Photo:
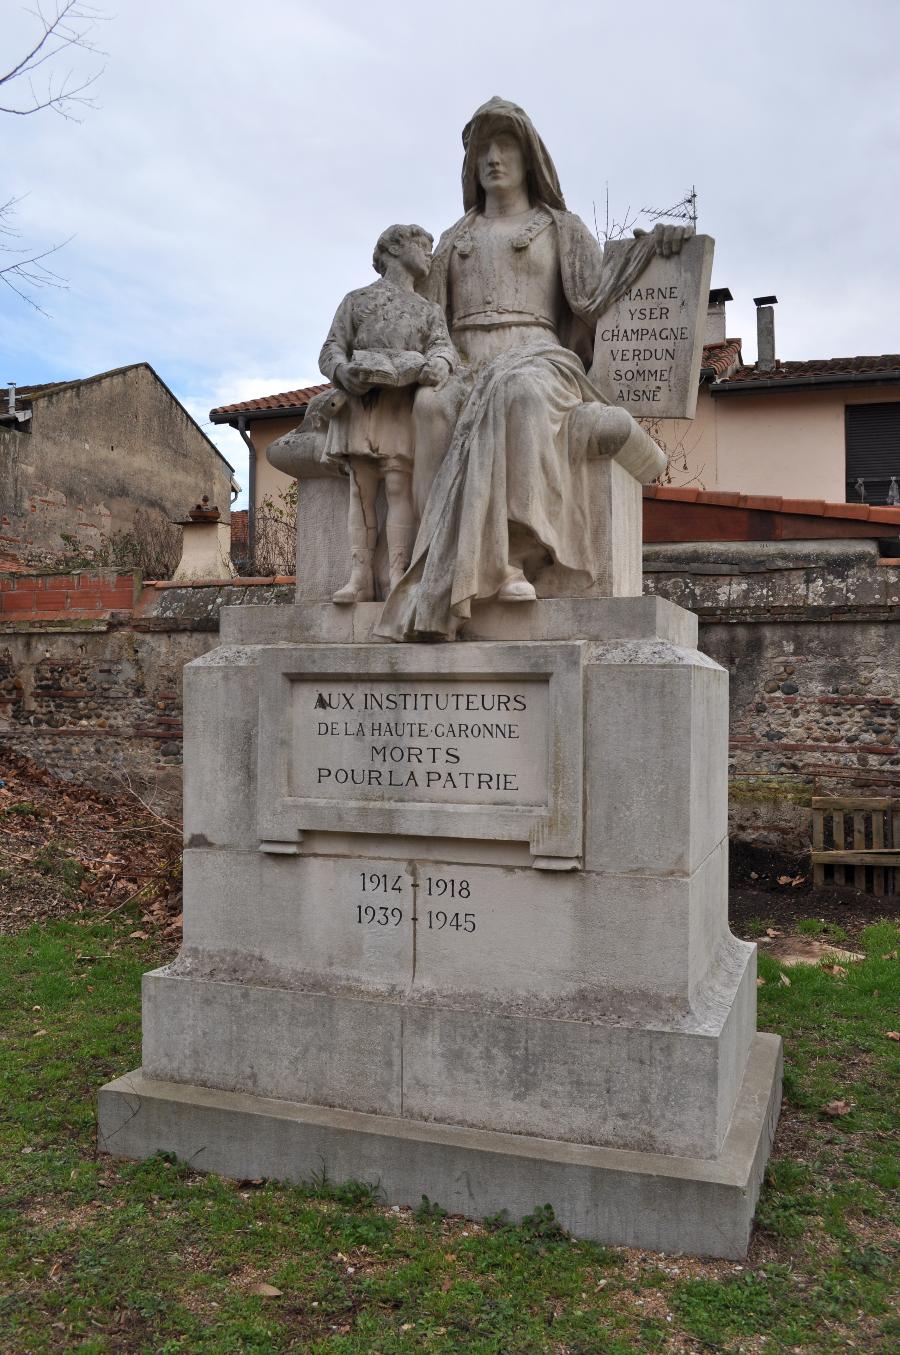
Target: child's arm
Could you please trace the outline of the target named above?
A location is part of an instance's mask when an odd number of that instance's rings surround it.
[[[419,377],[419,384],[439,387],[443,386],[458,366],[459,358],[449,334],[443,312],[439,306],[434,304],[431,309],[428,332],[424,349],[425,363]]]
[[[354,345],[355,328],[351,295],[347,295],[339,306],[319,356],[319,369],[334,385],[350,394],[357,395],[365,394],[369,387],[356,382],[348,368]]]

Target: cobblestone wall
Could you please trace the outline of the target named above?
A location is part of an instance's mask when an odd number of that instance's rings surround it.
[[[180,815],[182,735],[181,681],[184,664],[217,644],[218,612],[223,603],[287,601],[294,589],[251,580],[227,586],[173,588],[153,585],[138,590],[138,605],[124,606],[124,579],[131,604],[132,575],[123,575],[117,588],[114,571],[91,575],[93,587],[78,587],[78,576],[71,576],[65,597],[81,602],[94,594],[95,602],[83,608],[59,608],[56,587],[35,586],[34,576],[16,577],[15,588],[0,590],[0,598],[32,599],[32,607],[0,608],[0,767],[3,746],[16,749],[65,779],[115,792],[130,786],[167,816]]]
[[[730,819],[733,838],[794,852],[807,845],[812,795],[900,795],[900,561],[880,558],[876,543],[851,541],[650,547],[645,551],[645,587],[696,611],[700,618],[700,647],[730,672]]]

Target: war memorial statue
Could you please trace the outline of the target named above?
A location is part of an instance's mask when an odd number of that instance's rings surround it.
[[[424,1195],[461,1214],[521,1216],[547,1202],[572,1233],[619,1245],[743,1257],[780,1104],[781,1040],[756,1031],[756,948],[730,934],[727,918],[727,673],[697,649],[697,616],[641,590],[641,488],[665,469],[665,455],[630,412],[692,414],[712,256],[712,240],[668,226],[604,249],[565,204],[551,156],[521,107],[494,97],[464,127],[463,215],[437,242],[421,227],[389,227],[374,256],[382,280],[352,293],[339,307],[320,362],[334,387],[313,399],[301,428],[271,444],[270,461],[300,481],[295,604],[223,608],[218,647],[186,667],[184,941],[177,960],[143,979],[143,1065],[100,1091],[100,1147],[127,1158],[169,1149],[198,1167],[241,1177],[371,1179],[390,1203],[415,1203]]]

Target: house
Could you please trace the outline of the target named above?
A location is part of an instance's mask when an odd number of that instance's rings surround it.
[[[255,525],[264,501],[269,498],[274,501],[294,483],[291,478],[269,464],[265,451],[273,441],[296,428],[303,420],[308,405],[314,396],[329,388],[329,382],[214,408],[210,412],[211,423],[229,425],[238,431],[248,449],[248,495],[249,501],[247,539],[247,553],[250,559],[254,559],[256,534]]]
[[[228,517],[234,482],[232,467],[148,363],[139,363],[76,380],[10,388],[0,408],[0,548],[6,556],[32,564],[49,563],[63,555],[99,549],[118,533],[131,533],[150,524],[169,524],[205,494]]]
[[[774,297],[761,297],[757,307],[759,361],[744,364],[741,339],[726,337],[726,301],[733,299],[727,287],[711,291],[695,420],[661,420],[649,429],[671,455],[668,477],[674,486],[694,486],[703,491],[819,502],[887,505],[900,495],[900,354],[783,362],[774,356]],[[302,422],[309,400],[328,386],[318,385],[211,409],[211,422],[230,425],[240,432],[250,452],[250,534],[262,499],[276,497],[292,482],[268,463],[264,452],[270,443]]]
[[[694,421],[665,421],[660,432],[671,458],[670,475],[675,484],[694,484],[704,489],[786,498],[883,505],[900,501],[900,354],[783,361],[775,357],[774,297],[757,298],[757,363],[744,364],[740,339],[726,339],[725,302],[733,298],[727,288],[711,292],[697,412]]]

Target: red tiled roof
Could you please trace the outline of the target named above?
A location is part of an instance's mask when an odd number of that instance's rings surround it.
[[[840,382],[842,378],[854,381],[884,378],[900,380],[900,354],[792,361],[779,361],[772,371],[762,371],[754,364],[743,366],[740,338],[731,338],[721,343],[704,345],[701,369],[714,372],[713,384],[717,392],[741,385],[772,381],[776,382],[810,384],[818,382]],[[217,423],[227,422],[236,415],[262,412],[283,411],[287,414],[306,407],[314,396],[330,388],[330,382],[318,385],[256,398],[215,408],[210,411],[210,419]]]
[[[283,410],[287,413],[307,406],[312,398],[330,388],[330,382],[318,385],[256,398],[215,408],[210,411],[210,419],[214,422],[227,422],[230,416],[261,411]]]
[[[330,383],[323,384],[251,399],[214,408],[210,412],[210,419],[214,422],[227,422],[231,416],[262,411],[283,410],[288,413],[305,407],[314,396],[330,388]],[[718,379],[727,374],[740,362],[741,339],[730,339],[721,344],[704,346],[702,367],[714,370]]]
[[[712,369],[715,373],[715,379],[719,380],[730,375],[740,368],[742,360],[741,355],[741,338],[727,339],[722,343],[704,345],[701,366],[701,370]]]
[[[717,380],[717,387],[732,386],[744,383],[767,382],[797,382],[814,384],[818,381],[839,382],[843,377],[855,381],[869,377],[873,379],[884,378],[900,380],[900,354],[877,355],[822,359],[777,361],[774,370],[760,370],[756,364],[741,366]]]

